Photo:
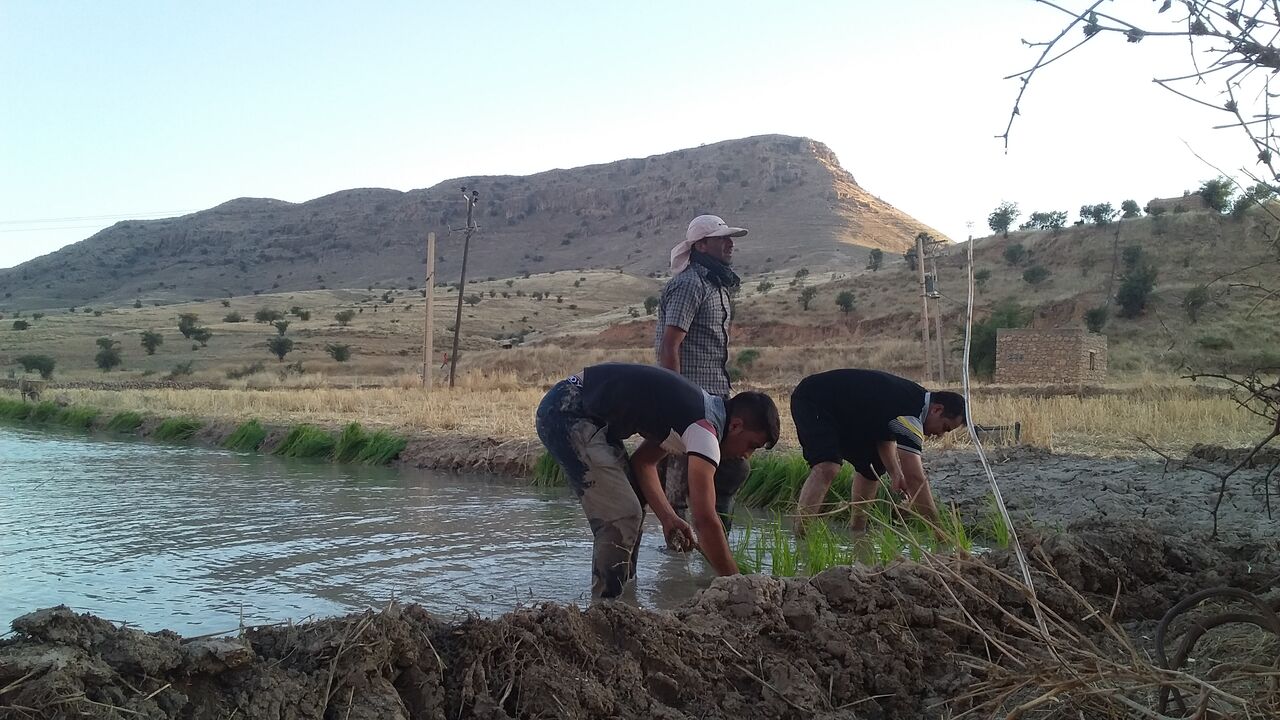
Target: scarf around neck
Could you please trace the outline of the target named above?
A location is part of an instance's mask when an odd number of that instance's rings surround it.
[[[719,287],[732,291],[740,285],[740,278],[732,271],[728,265],[717,259],[693,249],[690,254],[690,262],[704,267],[707,271],[707,277],[711,282]]]

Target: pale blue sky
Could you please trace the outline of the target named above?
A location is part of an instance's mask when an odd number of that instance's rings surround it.
[[[994,136],[1003,131],[1017,87],[999,78],[1030,66],[1035,56],[1019,39],[1047,39],[1063,25],[1060,15],[1029,0],[768,3],[760,2],[537,3],[339,2],[56,2],[0,0],[0,267],[8,267],[84,238],[120,219],[195,211],[244,195],[302,201],[351,187],[421,188],[460,175],[534,172],[662,152],[766,132],[808,136],[829,144],[863,187],[954,238],[965,236],[967,220],[984,232],[986,215],[1002,198],[1019,202],[1023,209],[1076,209],[1085,203],[1178,194],[1213,174],[1183,143],[1232,171],[1252,154],[1236,132],[1207,130],[1224,119],[1151,86],[1157,58],[1176,63],[1185,50],[1127,46],[1121,38],[1104,38],[1038,77],[1027,96],[1008,156]],[[1141,13],[1152,10],[1146,1],[1125,3]]]

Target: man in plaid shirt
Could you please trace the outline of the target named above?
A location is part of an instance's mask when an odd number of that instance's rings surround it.
[[[679,373],[712,395],[728,398],[732,392],[728,371],[728,336],[731,319],[731,293],[737,290],[740,280],[730,268],[735,238],[747,235],[747,229],[728,226],[718,215],[699,215],[689,224],[685,240],[672,249],[670,258],[672,278],[664,288],[659,305],[655,347],[659,365]],[[749,472],[749,462],[743,459],[727,460],[716,471],[716,506],[727,532],[731,516],[733,497],[744,482]],[[679,516],[685,516],[688,500],[686,458],[673,456],[666,465],[665,490],[670,503]]]

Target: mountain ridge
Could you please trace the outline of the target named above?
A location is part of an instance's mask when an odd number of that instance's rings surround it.
[[[665,272],[668,252],[693,216],[708,211],[753,231],[739,243],[736,261],[742,275],[796,266],[843,267],[861,263],[870,247],[894,252],[907,248],[919,231],[940,234],[862,188],[825,144],[806,138],[765,134],[648,156],[525,175],[467,176],[408,191],[353,187],[299,203],[269,198],[238,197],[199,212],[172,218],[122,221],[60,250],[0,272],[0,304],[21,309],[86,304],[160,303],[287,290],[377,286],[421,286],[425,263],[423,247],[427,231],[438,233],[438,277],[457,277],[461,248],[466,206],[458,187],[477,188],[481,193],[475,214],[480,229],[473,240],[468,273],[473,279],[570,269],[616,269],[653,277]]]

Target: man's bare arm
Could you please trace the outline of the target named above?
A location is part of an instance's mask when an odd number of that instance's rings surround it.
[[[661,344],[659,350],[659,365],[677,373],[681,372],[680,359],[680,347],[687,334],[685,330],[673,325],[667,325],[664,329]]]
[[[898,455],[903,472],[904,488],[907,494],[907,499],[909,507],[936,528],[940,528],[940,517],[933,498],[931,488],[924,470],[921,456],[911,452],[899,450]]]
[[[689,501],[694,527],[698,535],[699,548],[719,575],[731,575],[739,573],[715,505],[715,491],[714,480],[716,468],[711,462],[694,455],[688,455],[688,484]]]
[[[903,482],[904,472],[899,460],[898,445],[896,440],[879,441],[877,445],[878,453],[882,463],[890,475],[892,483],[891,488],[895,491],[900,492],[904,491]]]

